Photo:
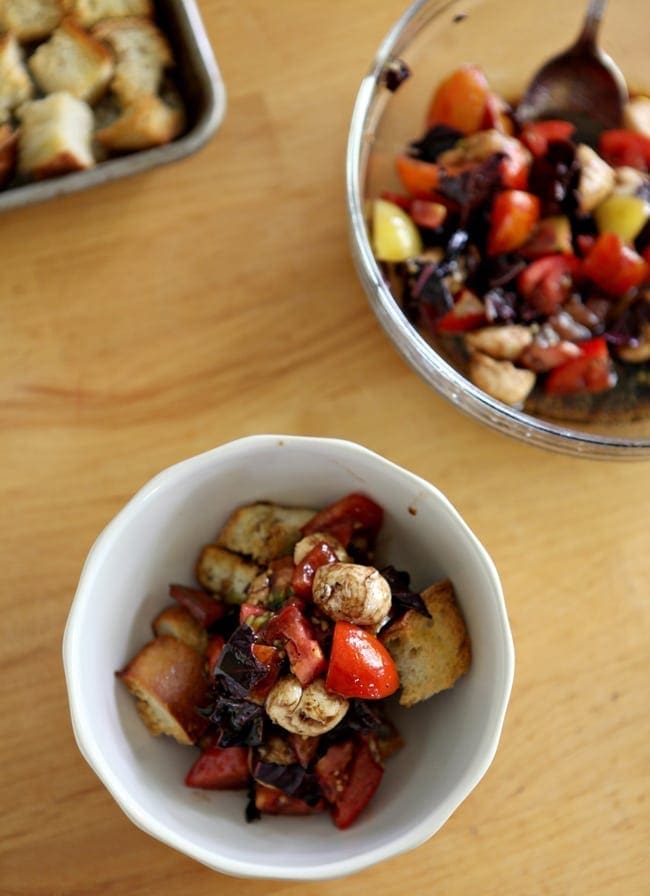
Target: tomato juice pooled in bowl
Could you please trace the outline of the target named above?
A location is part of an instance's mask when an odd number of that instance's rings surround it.
[[[603,132],[595,149],[577,141],[572,124],[558,120],[519,125],[509,105],[492,90],[479,67],[465,64],[440,82],[429,103],[425,132],[394,160],[403,193],[386,193],[372,204],[372,241],[376,259],[384,264],[405,314],[447,359],[490,396],[539,416],[588,421],[639,418],[650,412],[650,98],[637,96],[627,104],[622,128]]]
[[[171,584],[170,595],[175,601],[156,616],[152,624],[154,636],[117,674],[136,698],[139,714],[152,734],[165,734],[200,749],[184,780],[188,787],[212,790],[243,789],[248,795],[245,814],[249,822],[263,815],[305,815],[329,811],[337,828],[348,828],[369,803],[381,782],[385,761],[404,745],[386,710],[386,698],[399,693],[399,704],[409,707],[453,685],[470,665],[470,643],[450,581],[439,581],[418,594],[410,589],[410,575],[391,566],[375,568],[374,547],[383,523],[383,509],[365,494],[350,494],[321,510],[258,502],[235,509],[214,541],[201,549],[195,566],[199,587]]]

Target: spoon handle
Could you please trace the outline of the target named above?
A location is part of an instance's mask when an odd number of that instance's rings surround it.
[[[577,43],[581,45],[595,46],[598,32],[607,4],[607,0],[590,0],[582,30],[578,39]]]

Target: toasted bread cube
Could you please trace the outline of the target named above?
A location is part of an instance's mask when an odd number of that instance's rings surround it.
[[[207,704],[208,689],[202,656],[187,644],[169,635],[162,635],[149,642],[140,651],[117,675],[136,698],[138,711],[149,731],[155,735],[165,734],[184,744],[193,744],[206,729],[206,721],[197,713],[197,708]]]
[[[259,573],[259,567],[245,558],[224,548],[212,544],[204,547],[197,562],[196,572],[197,578],[202,587],[213,593],[226,602],[240,604],[245,600],[248,587]]]
[[[64,8],[64,0],[0,0],[0,29],[14,34],[21,43],[44,39],[50,35],[62,19]]]
[[[97,131],[95,136],[99,143],[107,149],[114,152],[123,152],[141,150],[168,143],[182,131],[184,124],[184,116],[180,109],[171,107],[156,96],[142,95],[126,108],[121,116],[109,125]]]
[[[21,49],[17,40],[13,34],[8,33],[0,37],[0,124],[7,122],[10,118],[13,111],[21,104],[31,98],[34,88],[24,63]]]
[[[64,91],[91,104],[97,101],[105,91],[113,75],[114,65],[111,53],[101,42],[94,39],[72,19],[66,19],[46,43],[40,45],[29,60],[28,64],[31,72],[40,88],[47,94]]]
[[[156,95],[160,87],[165,69],[171,67],[174,61],[170,47],[165,37],[151,20],[144,18],[129,17],[104,21],[93,28],[93,36],[110,46],[115,56],[115,74],[111,86],[123,105],[127,106],[139,97],[145,95]]]
[[[452,585],[446,580],[431,586],[420,595],[431,615],[430,619],[415,609],[408,610],[401,619],[389,626],[381,635],[381,639],[396,663],[401,683],[400,704],[410,706],[452,686],[469,668],[471,657],[470,643],[465,624],[456,602]]]
[[[155,636],[169,635],[176,638],[202,654],[206,651],[208,640],[208,634],[206,630],[192,615],[185,607],[178,605],[172,605],[161,611],[152,622],[152,628]]]
[[[266,502],[260,502],[239,508],[233,512],[218,536],[217,544],[228,549],[251,557],[259,563],[267,563],[274,559],[293,553],[294,546],[302,536],[300,529],[315,515],[315,510],[304,508],[288,507]]]
[[[152,0],[69,0],[68,8],[71,13],[83,27],[88,28],[105,19],[112,19],[135,16],[149,18],[153,16],[153,5]]]
[[[18,116],[23,124],[19,146],[19,158],[18,167],[20,172],[38,179],[90,168],[94,163],[91,147],[93,120],[92,111],[87,104],[62,91],[44,98],[27,102],[18,109]]]
[[[0,125],[0,187],[4,186],[10,179],[13,174],[16,164],[18,148],[18,131],[13,130],[9,124]]]
[[[533,371],[517,367],[509,361],[495,359],[479,351],[473,351],[470,358],[469,367],[469,375],[472,382],[485,392],[505,403],[514,406],[518,406],[522,404],[535,386],[536,380],[536,375]]]

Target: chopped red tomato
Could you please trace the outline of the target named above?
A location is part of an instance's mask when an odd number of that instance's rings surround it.
[[[285,647],[292,672],[298,679],[304,688],[319,675],[325,671],[327,664],[325,657],[321,648],[308,621],[294,604],[289,604],[270,620],[264,630],[265,639],[271,641],[281,641]]]
[[[607,232],[600,235],[582,263],[582,273],[605,292],[615,296],[620,296],[643,282],[647,274],[648,267],[646,261],[633,249],[624,243],[620,236]]]
[[[349,781],[348,773],[355,751],[355,739],[349,739],[333,744],[316,763],[315,770],[322,793],[328,802],[334,804],[341,796]]]
[[[316,514],[302,529],[302,534],[306,535],[318,532],[327,532],[335,536],[346,548],[356,533],[362,533],[372,539],[376,536],[383,522],[383,509],[371,499],[362,494],[352,493]]]
[[[292,579],[292,586],[294,591],[299,597],[310,598],[312,594],[313,579],[316,571],[319,567],[336,562],[338,558],[331,547],[327,543],[323,542],[313,547],[295,568]]]
[[[298,798],[291,796],[276,788],[268,786],[255,782],[255,806],[257,810],[265,814],[278,815],[312,815],[324,810],[326,804],[322,801],[313,806]]]
[[[650,137],[636,132],[623,129],[615,129],[602,132],[599,143],[599,151],[601,156],[610,164],[615,167],[629,166],[642,171],[650,171]]]
[[[546,380],[545,389],[548,394],[559,395],[575,394],[584,392],[593,393],[598,393],[609,390],[616,384],[616,374],[611,363],[606,342],[603,338],[596,338],[579,344],[582,355],[557,367],[550,372]]]
[[[357,625],[343,621],[337,621],[335,625],[326,680],[326,688],[345,697],[355,697],[365,699],[380,699],[388,696],[396,691],[400,684],[398,672],[391,655],[375,635]]]
[[[572,123],[562,120],[546,120],[548,121],[531,122],[523,127],[520,138],[535,157],[540,158],[546,155],[548,151],[549,143],[559,141],[566,141],[571,139],[575,132],[575,127]]]
[[[540,202],[537,196],[523,191],[510,189],[497,194],[492,204],[487,249],[489,255],[496,255],[512,251],[525,243],[532,233],[539,218],[540,212]]]
[[[210,638],[207,645],[205,655],[208,674],[213,677],[221,655],[221,653],[225,644],[225,640],[222,636],[217,634]]]
[[[518,275],[517,282],[518,290],[524,297],[529,305],[544,314],[550,315],[569,297],[572,285],[572,276],[575,272],[579,263],[575,256],[567,254],[554,254],[537,259],[530,264]]]
[[[171,584],[169,590],[172,597],[180,604],[186,608],[197,621],[207,628],[225,615],[229,608],[223,603],[218,601],[211,595],[203,591],[176,584]]]
[[[349,768],[347,785],[339,796],[332,808],[332,817],[335,824],[339,829],[346,829],[353,823],[372,798],[380,783],[383,775],[383,767],[379,759],[379,754],[375,742],[369,738],[360,738]]]
[[[239,789],[247,786],[249,773],[248,766],[248,751],[246,747],[235,746],[222,748],[212,745],[207,748],[191,767],[185,778],[185,783],[188,787],[219,790],[230,789]]]
[[[443,224],[447,214],[447,208],[440,203],[417,198],[412,200],[410,210],[410,215],[415,224],[419,226],[434,229],[439,227]]]
[[[428,199],[439,186],[440,176],[439,168],[436,164],[415,159],[405,155],[398,155],[396,159],[396,170],[402,185],[412,197]]]
[[[251,648],[252,652],[256,659],[268,669],[266,674],[255,686],[249,693],[249,699],[253,702],[259,703],[263,702],[277,680],[279,675],[281,664],[281,658],[280,653],[275,647],[259,643],[254,643]]]
[[[427,115],[426,123],[428,128],[438,124],[443,124],[467,134],[473,133],[482,128],[489,92],[488,82],[480,68],[474,65],[465,65],[455,71],[441,82],[434,94]]]
[[[437,321],[435,328],[440,332],[446,332],[450,333],[468,331],[486,323],[486,313],[484,304],[475,294],[468,289],[464,287],[456,300],[453,308]]]
[[[507,148],[504,150],[505,154],[500,167],[502,184],[506,188],[514,190],[526,190],[528,183],[530,164],[530,156],[526,148],[517,139],[513,138],[508,141]]]

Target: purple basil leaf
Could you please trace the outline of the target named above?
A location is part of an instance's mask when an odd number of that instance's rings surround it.
[[[365,732],[375,732],[384,726],[384,719],[380,711],[378,706],[371,706],[369,702],[356,698],[350,700],[350,706],[344,720],[346,727],[354,731]]]
[[[256,640],[256,635],[248,625],[240,625],[233,633],[223,648],[215,673],[216,678],[222,676],[226,678],[228,683],[228,689],[244,697],[268,674],[268,667],[259,661],[253,653],[252,647]]]
[[[215,689],[213,705],[201,711],[217,729],[218,737],[217,742],[220,747],[237,746],[255,746],[262,743],[264,734],[264,707],[243,699],[234,698],[228,694],[219,692],[219,682]]]
[[[643,337],[643,329],[650,327],[650,302],[642,294],[607,328],[604,334],[607,341],[611,344],[618,346],[637,346]]]
[[[422,138],[409,144],[408,155],[422,161],[435,162],[440,154],[454,147],[459,140],[464,136],[462,132],[448,126],[438,124],[429,129]]]
[[[504,157],[503,153],[496,153],[477,165],[474,165],[458,174],[450,175],[442,168],[440,172],[439,192],[460,205],[465,219],[473,210],[487,202],[494,194],[501,185],[501,164]]]
[[[576,158],[575,145],[570,141],[554,141],[549,144],[546,154],[533,160],[529,176],[529,191],[537,195],[541,201],[544,215],[549,215],[574,211],[576,206],[575,191],[580,173],[580,167]]]
[[[316,775],[296,763],[286,765],[258,760],[254,764],[252,772],[253,778],[261,783],[278,789],[290,796],[299,798],[312,807],[317,805],[322,796]]]
[[[398,570],[391,566],[387,566],[380,571],[382,575],[387,581],[391,589],[393,606],[397,609],[406,610],[413,609],[431,619],[431,615],[426,606],[420,594],[410,590],[410,577],[407,572]]]
[[[511,255],[499,255],[488,260],[486,267],[486,275],[489,288],[496,288],[505,286],[510,283],[517,277],[520,272],[526,268],[528,263],[525,259]]]
[[[420,303],[430,306],[435,317],[441,317],[454,306],[453,296],[445,280],[447,273],[443,267],[432,263],[423,266],[411,290],[412,297]]]

